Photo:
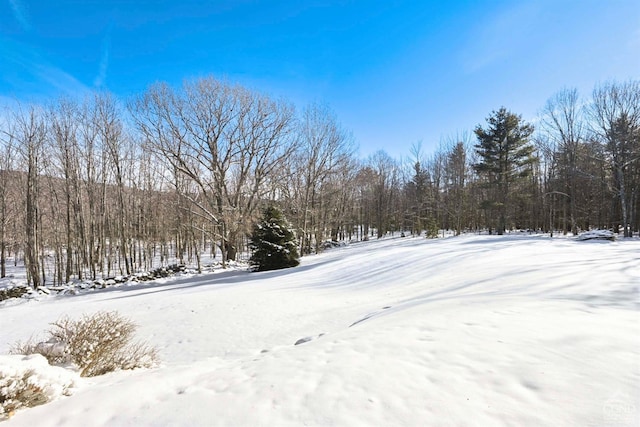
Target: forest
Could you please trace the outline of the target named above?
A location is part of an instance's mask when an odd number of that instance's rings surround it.
[[[96,92],[82,99],[62,98],[43,104],[14,104],[0,114],[0,276],[5,278],[8,263],[24,263],[31,287],[147,271],[170,262],[191,263],[200,269],[204,254],[213,255],[223,264],[246,257],[249,235],[263,207],[276,204],[283,211],[296,233],[301,255],[321,251],[329,242],[366,240],[397,232],[436,238],[441,231],[503,233],[514,230],[569,234],[591,229],[610,229],[624,237],[632,237],[640,228],[640,81],[598,83],[588,98],[571,89],[563,89],[550,97],[535,120],[527,122],[518,114],[498,105],[484,120],[476,117],[473,131],[445,139],[434,152],[427,153],[418,141],[403,159],[395,159],[382,150],[360,159],[354,139],[327,104],[311,104],[298,111],[293,104],[226,81],[210,77],[186,81],[180,88],[158,82],[136,96],[122,100],[107,92]]]

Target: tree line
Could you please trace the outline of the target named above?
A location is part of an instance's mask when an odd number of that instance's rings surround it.
[[[126,101],[100,91],[84,99],[60,99],[45,105],[17,105],[8,109],[0,122],[0,276],[5,277],[7,262],[24,261],[31,286],[131,274],[176,261],[201,266],[203,253],[218,257],[223,266],[245,254],[249,235],[262,208],[272,203],[280,207],[296,231],[300,255],[320,251],[327,241],[362,240],[403,232],[434,237],[441,230],[487,230],[501,234],[514,228],[566,233],[593,228],[621,229],[625,237],[640,229],[639,207],[640,169],[640,81],[606,83],[597,86],[588,100],[580,97],[575,89],[564,89],[550,98],[534,124],[503,107],[494,111],[470,133],[448,138],[434,153],[425,153],[417,142],[405,158],[396,160],[382,150],[364,159],[359,158],[353,138],[328,106],[314,103],[299,111],[290,103],[235,84],[209,77],[188,81],[178,88],[160,82]]]

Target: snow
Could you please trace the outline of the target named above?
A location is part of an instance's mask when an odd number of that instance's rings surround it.
[[[614,233],[608,230],[591,230],[578,235],[578,240],[594,240],[592,239],[601,240],[615,240],[616,235],[615,237]]]
[[[61,396],[70,394],[72,389],[80,380],[79,375],[72,371],[60,367],[50,366],[45,358],[38,354],[24,356],[20,355],[0,355],[0,388],[3,398],[0,402],[0,417],[12,415],[15,410],[26,404],[24,398],[32,402],[42,403],[53,400]]]
[[[53,295],[0,303],[0,353],[6,353],[13,342],[27,339],[64,314],[74,318],[101,310],[116,310],[139,325],[137,336],[159,348],[161,368],[119,372],[82,380],[72,394],[44,405],[18,411],[10,421],[10,426],[165,426],[314,426],[419,425],[468,426],[577,425],[583,426],[638,425],[640,402],[640,240],[626,238],[606,245],[540,236],[468,236],[435,240],[416,238],[390,239],[353,244],[303,259],[298,268],[258,273],[235,271],[163,279],[162,284],[112,288],[68,296]]]

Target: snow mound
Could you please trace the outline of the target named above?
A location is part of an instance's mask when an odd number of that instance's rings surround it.
[[[594,230],[582,233],[576,239],[582,241],[591,240],[606,240],[613,241],[616,237],[614,233],[608,230]]]
[[[71,389],[76,386],[79,379],[78,373],[66,369],[49,365],[44,356],[37,354],[27,356],[19,355],[0,355],[0,419],[11,417],[15,411],[24,407],[30,407],[40,405],[56,399],[61,396],[71,394]]]

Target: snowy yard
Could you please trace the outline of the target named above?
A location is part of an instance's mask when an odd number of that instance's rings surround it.
[[[601,242],[525,235],[521,236],[467,236],[435,240],[401,238],[354,244],[304,258],[298,268],[260,273],[233,271],[175,278],[158,285],[112,288],[74,296],[44,297],[40,300],[10,300],[0,303],[0,354],[6,354],[14,341],[25,340],[64,314],[74,317],[102,310],[116,310],[138,323],[138,336],[158,348],[163,366],[150,370],[125,371],[80,380],[72,395],[38,407],[18,411],[6,424],[10,426],[350,426],[523,426],[527,425],[579,426],[638,425],[640,405],[640,239]]]

